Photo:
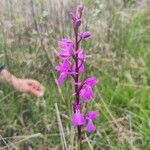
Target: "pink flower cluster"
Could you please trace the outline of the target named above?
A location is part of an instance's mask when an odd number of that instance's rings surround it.
[[[81,104],[76,104],[74,107],[76,107],[75,109],[75,113],[74,113],[72,118],[72,122],[74,126],[79,126],[86,125],[86,131],[89,132],[94,132],[96,129],[95,124],[94,126],[93,120],[95,120],[98,116],[99,115],[97,111],[90,111],[85,115],[84,115],[80,113],[80,109],[79,105],[81,106]]]
[[[93,119],[94,121],[97,117],[99,112],[94,111],[90,111],[85,114],[81,114],[81,109],[82,103],[85,103],[95,97],[95,95],[93,91],[93,87],[95,86],[97,82],[96,77],[92,76],[88,77],[84,80],[85,65],[86,55],[84,51],[84,50],[79,47],[81,42],[91,36],[91,34],[89,31],[83,32],[79,32],[79,28],[81,24],[81,20],[83,9],[83,5],[79,5],[76,11],[69,14],[70,17],[72,21],[75,35],[75,39],[74,40],[70,38],[65,38],[61,40],[58,41],[59,48],[58,55],[59,56],[61,61],[59,65],[57,66],[56,67],[57,72],[61,73],[60,74],[57,80],[58,85],[61,86],[66,79],[70,76],[73,78],[73,83],[72,81],[75,90],[74,94],[75,100],[73,107],[74,113],[72,119],[72,121],[73,125],[77,126],[81,126],[86,125],[86,130],[87,132],[91,132],[96,130],[96,128],[93,123]]]

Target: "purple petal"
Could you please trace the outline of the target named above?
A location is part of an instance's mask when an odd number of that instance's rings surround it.
[[[63,39],[58,41],[58,45],[63,48],[66,47],[70,46],[71,47],[75,46],[74,45],[73,41],[71,39],[67,38]]]
[[[60,65],[55,67],[55,69],[59,72],[68,72],[69,71],[71,67],[70,62],[66,59],[61,63],[60,64]]]
[[[88,132],[92,132],[96,131],[96,128],[91,119],[89,119],[86,127],[86,131]]]
[[[97,118],[99,114],[97,111],[89,111],[86,116],[88,116],[86,117],[92,120]]]
[[[83,125],[84,125],[85,121],[84,117],[80,112],[78,109],[75,114],[74,112],[72,119],[72,123],[74,126]]]
[[[91,86],[87,85],[83,86],[83,87],[80,92],[80,97],[84,100],[88,100],[92,98],[93,97],[95,97],[95,95],[92,90]]]
[[[63,39],[59,41],[58,40],[58,44],[61,48],[61,49],[58,53],[59,56],[64,58],[65,56],[65,58],[68,57],[69,57],[73,54],[74,44],[72,40],[68,38],[69,39],[65,38],[67,39]]]
[[[79,61],[78,65],[79,69],[79,72],[84,73],[85,70],[84,63],[83,61]]]
[[[68,49],[61,49],[59,52],[59,56],[64,57],[69,57],[70,55],[70,51],[69,53]]]
[[[78,52],[78,57],[79,59],[84,61],[85,57],[85,53],[84,53],[83,49],[79,49]]]
[[[68,76],[64,71],[63,74],[62,72],[57,80],[58,85],[61,86],[64,81],[67,77]]]
[[[58,54],[59,56],[65,58],[69,58],[73,53],[73,49],[71,47],[67,47],[62,49],[58,52]]]
[[[92,76],[93,77],[88,77],[85,81],[85,83],[91,86],[95,86],[97,82],[97,81],[96,77]]]

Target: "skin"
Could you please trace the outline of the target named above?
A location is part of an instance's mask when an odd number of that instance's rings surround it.
[[[44,89],[43,85],[41,85],[38,81],[31,79],[24,79],[18,78],[5,69],[3,69],[0,73],[0,82],[4,82],[10,85],[16,90],[23,93],[29,93],[38,97],[42,97],[44,94]]]

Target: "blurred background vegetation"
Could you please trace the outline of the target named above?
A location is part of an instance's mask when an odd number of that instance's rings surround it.
[[[71,85],[67,81],[60,90],[57,86],[54,79],[58,76],[54,68],[58,62],[56,55],[58,49],[57,40],[64,37],[73,36],[71,23],[67,14],[74,9],[77,3],[82,2],[77,0],[12,0],[0,0],[0,61],[6,64],[8,69],[19,77],[34,78],[42,82],[46,88],[46,93],[44,98],[36,98],[29,95],[21,94],[6,85],[0,85],[0,149],[35,150],[62,150],[67,144],[67,149],[71,150],[75,149],[74,137],[76,133],[70,122],[72,98]],[[82,46],[86,51],[88,58],[86,64],[87,75],[96,75],[99,81],[98,85],[95,89],[97,96],[92,105],[88,105],[89,109],[95,109],[100,112],[100,116],[96,121],[97,129],[96,133],[90,134],[85,134],[83,138],[84,149],[89,150],[150,150],[150,0],[83,0],[85,7],[82,30],[88,30],[92,32],[92,36],[90,40],[85,41]],[[62,124],[63,131],[59,129]],[[61,137],[63,133],[66,137]]]

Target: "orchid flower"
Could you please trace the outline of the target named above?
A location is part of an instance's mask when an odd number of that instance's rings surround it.
[[[73,106],[72,124],[78,128],[78,138],[81,147],[82,143],[81,142],[82,138],[81,137],[82,134],[81,127],[85,126],[87,132],[92,132],[96,131],[96,128],[93,122],[98,116],[98,112],[94,111],[90,111],[87,113],[83,112],[82,107],[83,109],[84,104],[92,100],[92,98],[96,97],[96,95],[93,91],[93,87],[97,85],[97,81],[96,77],[92,76],[85,78],[85,68],[86,54],[84,50],[80,48],[80,46],[81,42],[90,37],[91,37],[91,32],[88,31],[80,32],[80,27],[82,23],[82,16],[84,7],[81,3],[77,8],[76,11],[69,13],[69,15],[73,25],[74,36],[74,40],[73,38],[68,38],[68,37],[58,41],[59,50],[58,53],[59,58],[60,56],[61,63],[55,68],[59,74],[59,76],[57,80],[59,86],[61,86],[64,81],[68,76],[72,77],[73,82],[71,80],[75,92],[73,92],[74,99]]]

